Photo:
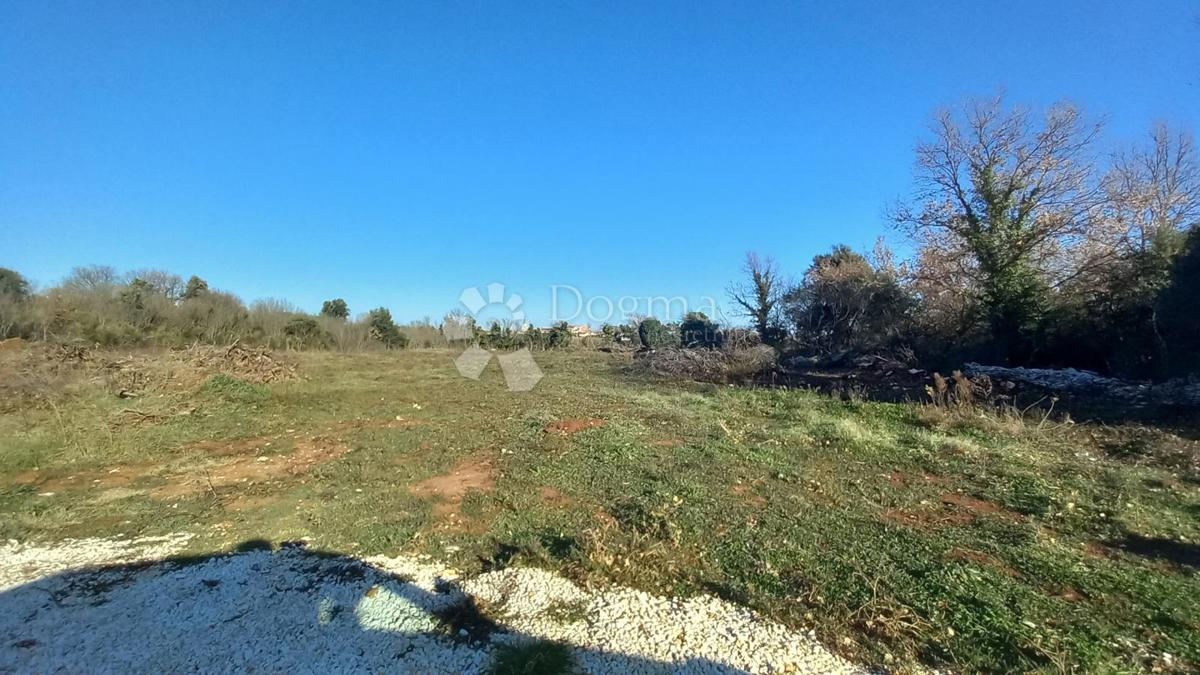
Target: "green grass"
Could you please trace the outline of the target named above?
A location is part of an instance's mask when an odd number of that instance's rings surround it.
[[[619,356],[587,352],[539,354],[546,378],[529,394],[509,394],[494,362],[479,383],[458,377],[449,352],[412,351],[386,354],[302,354],[299,379],[262,386],[216,375],[192,391],[151,392],[127,401],[98,386],[83,386],[0,415],[0,538],[19,539],[193,531],[196,552],[228,549],[243,541],[309,538],[320,548],[352,554],[426,552],[470,571],[506,564],[540,565],[583,579],[612,581],[662,593],[710,593],[742,603],[791,626],[814,629],[827,644],[862,663],[895,666],[920,662],[966,671],[1186,671],[1200,664],[1200,584],[1196,576],[1200,522],[1196,430],[1028,423],[992,414],[930,410],[919,406],[840,401],[807,392],[663,382],[642,378]],[[220,471],[233,456],[284,458],[314,446],[344,449],[304,470],[162,498],[162,487]],[[464,465],[486,464],[493,488],[467,492],[448,516],[445,504],[409,491],[409,486]],[[553,421],[595,418],[605,423],[568,435],[543,431]]]
[[[571,673],[573,661],[569,648],[561,644],[543,641],[517,645],[503,645],[496,650],[490,672],[496,675],[557,675]]]

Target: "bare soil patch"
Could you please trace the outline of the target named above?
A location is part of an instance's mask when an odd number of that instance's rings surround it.
[[[17,484],[35,485],[40,492],[58,492],[91,488],[100,489],[125,488],[143,476],[153,474],[156,469],[155,465],[141,464],[139,465],[125,465],[105,470],[94,470],[65,474],[30,470],[20,472],[12,478]]]
[[[1022,515],[991,502],[955,492],[946,492],[941,497],[942,503],[964,509],[974,515],[985,515],[996,516],[1013,521],[1020,521],[1024,519]]]
[[[957,548],[953,548],[944,556],[949,560],[960,560],[995,569],[1000,571],[1010,577],[1015,578],[1020,578],[1020,573],[1017,569],[994,557],[978,551],[967,549]]]
[[[569,501],[558,489],[551,486],[543,486],[539,488],[539,494],[543,501],[550,505],[561,506],[568,504]]]
[[[463,498],[470,491],[491,492],[494,488],[494,471],[489,461],[469,458],[460,462],[446,474],[430,477],[411,486],[409,491],[416,496],[437,500],[433,512],[442,517],[457,514]]]
[[[907,509],[893,508],[882,511],[879,517],[882,521],[916,529],[929,529],[967,525],[974,522],[974,516],[968,513],[952,511],[948,512],[942,509]]]
[[[254,436],[225,440],[204,440],[184,446],[184,450],[198,450],[210,455],[223,456],[233,456],[251,454],[256,454],[260,450],[267,448],[273,441],[269,436]]]
[[[755,508],[765,508],[767,505],[767,500],[762,496],[755,492],[752,486],[738,483],[731,487],[731,492],[743,499],[746,503]]]
[[[305,473],[316,465],[337,459],[349,451],[349,446],[343,440],[327,437],[317,436],[307,439],[297,440],[295,449],[291,454],[251,456],[246,454],[230,454],[228,445],[217,455],[229,458],[223,461],[194,470],[167,476],[167,482],[150,493],[153,497],[161,499],[178,498],[234,485],[259,483]],[[246,444],[234,445],[233,451],[245,450]]]
[[[546,426],[543,430],[546,433],[555,433],[563,435],[571,435],[587,429],[598,427],[605,424],[605,420],[598,418],[572,418],[557,421]]]
[[[1022,515],[991,502],[955,492],[947,492],[942,494],[938,503],[923,507],[907,508],[890,508],[881,512],[880,519],[885,522],[897,524],[916,529],[926,529],[969,525],[981,516],[997,517],[1013,522],[1019,522],[1025,520]],[[894,471],[889,477],[892,482],[896,480]]]

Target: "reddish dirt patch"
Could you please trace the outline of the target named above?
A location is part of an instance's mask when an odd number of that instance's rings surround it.
[[[767,505],[767,500],[763,497],[755,492],[751,486],[746,484],[736,484],[731,487],[731,491],[736,495],[740,497],[748,504],[756,508],[765,508]]]
[[[161,499],[176,498],[235,485],[260,483],[288,476],[296,476],[307,472],[315,465],[336,459],[349,452],[349,446],[339,439],[319,436],[296,441],[295,450],[291,454],[254,456],[243,454],[223,455],[229,459],[198,469],[166,476],[167,483],[150,492],[152,496]]]
[[[42,476],[41,472],[36,470],[25,470],[16,473],[12,477],[12,481],[17,484],[26,485],[37,483]]]
[[[947,492],[942,495],[938,504],[930,505],[924,508],[892,508],[881,512],[880,517],[884,522],[902,525],[916,529],[968,525],[980,516],[991,516],[998,517],[1014,522],[1023,521],[1022,515],[993,503],[956,492]]]
[[[1084,594],[1073,588],[1068,586],[1055,593],[1054,596],[1067,602],[1075,603],[1084,601],[1087,597]]]
[[[265,449],[272,444],[272,440],[264,435],[254,437],[246,437],[228,440],[210,440],[200,441],[184,446],[184,450],[198,450],[212,455],[225,456],[255,454],[259,451]]]
[[[955,548],[945,554],[946,559],[951,560],[958,560],[972,563],[986,567],[996,569],[1013,578],[1018,578],[1021,576],[1018,570],[1000,560],[981,552],[967,549]]]
[[[560,420],[546,426],[543,430],[546,433],[557,433],[563,435],[571,435],[587,429],[601,426],[605,424],[605,420],[597,418],[577,418]]]
[[[974,518],[971,514],[959,512],[949,512],[939,509],[930,509],[922,510],[893,508],[881,512],[880,517],[884,522],[901,525],[915,529],[927,529],[966,525],[973,522]]]
[[[991,502],[955,492],[946,492],[941,497],[942,503],[964,509],[975,515],[988,515],[997,516],[1014,521],[1024,520],[1022,515]]]
[[[420,497],[435,499],[434,514],[445,517],[457,514],[463,498],[471,490],[486,492],[494,489],[493,471],[489,461],[467,459],[460,462],[448,473],[428,478],[410,487],[410,493]]]
[[[551,486],[543,486],[539,488],[539,494],[544,502],[551,505],[560,506],[567,505],[569,501],[558,489]]]

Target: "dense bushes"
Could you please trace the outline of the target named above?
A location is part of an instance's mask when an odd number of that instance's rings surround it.
[[[844,246],[836,246],[831,253],[816,256],[800,284],[786,293],[783,299],[783,311],[797,348],[814,354],[830,354],[843,351],[875,352],[890,348],[903,338],[914,302],[909,292],[901,286],[894,273],[874,266],[863,256]]]
[[[396,325],[388,315],[373,314],[356,321],[348,320],[349,309],[343,300],[326,303],[324,315],[309,315],[286,302],[273,299],[258,300],[248,308],[236,295],[210,288],[206,281],[194,275],[185,283],[180,276],[157,270],[143,270],[123,275],[104,265],[75,268],[59,285],[34,294],[27,281],[16,272],[0,268],[0,339],[11,336],[104,345],[145,345],[182,346],[194,343],[229,344],[238,341],[273,348],[330,348],[344,351],[374,348],[399,348],[407,345],[406,329]],[[446,344],[436,325],[425,327]]]
[[[653,317],[648,317],[640,322],[638,326],[638,336],[643,349],[663,349],[678,346],[680,342],[678,332],[666,326],[660,321]]]
[[[724,336],[719,326],[711,320],[702,312],[689,312],[683,319],[679,327],[680,341],[682,346],[688,348],[702,348],[713,349],[718,348],[723,344]]]
[[[29,284],[25,278],[17,272],[6,268],[0,268],[0,340],[24,332],[29,321],[29,302],[31,293]]]
[[[1200,270],[1200,225],[1190,231],[1184,250],[1173,262],[1170,282],[1156,300],[1155,323],[1161,331],[1166,353],[1166,374],[1200,373]]]

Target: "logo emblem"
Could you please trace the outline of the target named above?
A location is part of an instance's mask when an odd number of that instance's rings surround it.
[[[495,320],[515,333],[525,329],[525,316],[522,308],[523,300],[519,294],[509,294],[503,283],[492,283],[482,290],[477,287],[471,287],[463,290],[459,298],[460,302],[474,320],[478,320],[481,314],[493,308],[508,316],[506,320]],[[513,392],[530,391],[544,376],[527,347],[514,352],[497,355],[508,389]],[[455,365],[460,375],[468,379],[479,380],[494,354],[474,343],[455,359]],[[475,338],[473,324],[454,322],[446,326],[445,333],[450,340],[462,340]]]

